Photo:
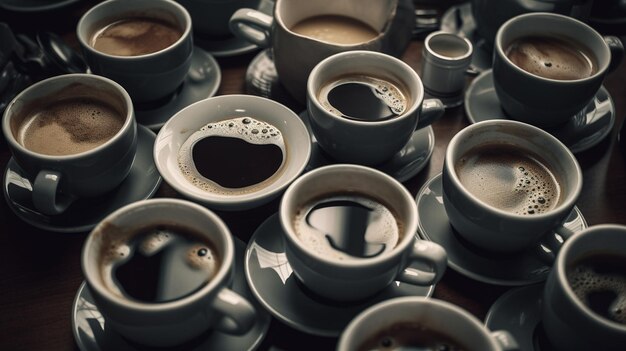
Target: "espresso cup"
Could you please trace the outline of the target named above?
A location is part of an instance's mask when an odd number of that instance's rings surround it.
[[[562,15],[547,13],[531,13],[514,17],[502,25],[496,34],[493,67],[494,87],[501,105],[506,114],[513,119],[544,128],[556,127],[567,122],[587,105],[595,95],[600,87],[608,71],[618,65],[623,55],[623,47],[617,37],[603,37],[592,28],[576,19]]]
[[[241,8],[256,8],[259,4],[260,0],[176,0],[187,9],[191,16],[193,24],[194,33],[203,37],[221,39],[232,36],[229,26],[229,21],[234,12]]]
[[[31,86],[16,96],[6,108],[2,123],[2,130],[14,159],[30,178],[33,204],[37,210],[46,215],[62,214],[77,198],[87,198],[101,195],[116,188],[128,175],[135,156],[137,141],[136,125],[131,98],[120,85],[109,79],[95,75],[81,74],[69,74],[46,79]]]
[[[555,231],[565,238],[574,234],[562,225],[574,207],[582,188],[582,171],[576,159],[566,146],[548,133],[536,127],[516,121],[493,120],[476,123],[465,128],[452,138],[446,151],[442,175],[443,203],[451,225],[462,238],[478,247],[497,252],[513,252],[539,246],[539,242]],[[553,249],[559,249],[555,241],[545,241]]]
[[[277,0],[273,17],[251,9],[240,9],[231,17],[230,24],[231,31],[236,35],[262,47],[272,47],[274,61],[280,81],[291,95],[303,104],[306,100],[306,92],[307,78],[314,66],[325,58],[339,52],[355,50],[365,50],[380,51],[400,55],[408,43],[410,34],[398,36],[398,28],[393,23],[399,0],[384,1],[370,0],[349,0],[345,1],[321,0],[312,2],[308,0]]]
[[[444,113],[445,108],[439,99],[424,99],[424,90],[420,78],[412,68],[400,60],[386,54],[368,51],[351,51],[333,55],[323,60],[312,70],[307,83],[307,108],[312,131],[322,149],[339,162],[373,165],[385,162],[406,145],[415,130],[428,126]]]
[[[109,326],[126,338],[144,345],[163,347],[177,345],[190,340],[209,330],[213,330],[236,335],[245,334],[253,324],[255,317],[254,307],[245,299],[230,289],[234,271],[234,246],[230,231],[217,215],[203,207],[184,200],[172,199],[154,199],[136,202],[111,213],[91,231],[83,247],[81,260],[83,273],[90,291],[99,310]]]
[[[623,350],[626,343],[626,227],[619,225],[596,225],[588,228],[567,241],[560,250],[555,264],[548,277],[544,290],[542,305],[542,322],[547,336],[556,348],[563,351],[594,350],[603,350],[612,351]]]
[[[115,0],[108,0],[93,7],[82,16],[77,26],[77,35],[84,56],[92,72],[112,79],[121,84],[129,93],[135,103],[153,103],[171,96],[183,82],[190,67],[193,50],[193,41],[191,33],[192,23],[190,15],[182,5],[170,0],[137,0],[133,1]]]
[[[295,275],[308,289],[319,295],[333,300],[350,301],[360,300],[375,294],[396,280],[411,284],[426,286],[437,283],[445,271],[447,259],[445,250],[436,243],[416,239],[417,221],[417,209],[411,195],[399,182],[382,172],[363,166],[339,164],[315,169],[297,179],[285,192],[280,205],[279,216],[284,233],[286,256]],[[420,270],[408,267],[413,262],[420,262],[427,265],[428,269]]]
[[[490,331],[475,317],[465,310],[455,305],[438,299],[418,297],[402,297],[388,300],[377,304],[368,308],[355,317],[341,334],[337,347],[337,351],[356,351],[410,349],[484,351],[495,351],[518,350],[518,345],[511,335],[504,331]]]

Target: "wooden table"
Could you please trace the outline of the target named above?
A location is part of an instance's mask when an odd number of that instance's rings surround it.
[[[72,336],[70,315],[73,299],[83,279],[79,261],[82,245],[87,233],[73,234],[59,234],[36,229],[16,218],[3,199],[0,203],[0,350],[68,350],[77,349]],[[614,223],[626,224],[626,157],[617,146],[616,135],[626,112],[626,61],[606,78],[605,85],[613,98],[617,115],[617,122],[609,137],[593,148],[577,155],[584,173],[584,186],[577,204],[589,224]],[[434,297],[460,305],[482,320],[491,304],[508,288],[480,283],[465,277],[449,269],[435,290]],[[414,196],[426,181],[441,172],[445,149],[453,135],[468,124],[462,106],[447,111],[445,115],[433,125],[436,138],[436,146],[429,164],[421,173],[404,183]],[[262,349],[274,347],[286,350],[301,350],[305,349],[328,350],[335,348],[336,339],[314,337],[296,331],[273,319],[271,327]],[[26,31],[41,28],[62,33],[71,42],[75,26],[80,14],[86,10],[86,4],[71,9],[62,14],[35,19],[30,15],[23,17],[0,13],[0,20],[7,20]],[[264,220],[277,211],[280,201],[276,200],[260,208],[242,212],[218,212],[234,235],[246,241]],[[218,60],[222,70],[222,82],[217,95],[244,93],[244,72],[254,54]],[[422,46],[421,41],[412,41],[402,59],[419,72]],[[163,182],[156,197],[181,197],[171,187]],[[12,156],[3,142],[0,146],[0,165],[3,170]]]

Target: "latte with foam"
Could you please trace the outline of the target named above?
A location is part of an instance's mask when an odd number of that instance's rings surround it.
[[[136,17],[134,18],[122,19],[106,25],[97,30],[92,36],[90,44],[94,49],[106,54],[120,56],[136,56],[148,54],[160,51],[170,46],[180,39],[183,33],[178,27],[166,21],[153,18],[143,17]]]

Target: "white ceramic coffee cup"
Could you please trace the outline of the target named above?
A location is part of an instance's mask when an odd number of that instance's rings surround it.
[[[428,126],[445,113],[445,108],[439,99],[424,99],[424,90],[421,79],[411,67],[402,61],[387,54],[369,51],[350,51],[332,55],[316,65],[309,76],[307,84],[307,107],[311,128],[319,144],[331,157],[340,162],[353,163],[365,165],[375,165],[385,162],[406,145],[415,130]],[[371,77],[385,80],[397,86],[405,95],[407,101],[405,111],[401,114],[390,119],[381,121],[368,121],[345,118],[329,111],[319,100],[320,92],[325,85],[340,77],[347,77],[352,75]],[[353,101],[355,105],[360,101]]]
[[[279,215],[284,234],[287,258],[297,278],[308,288],[319,295],[336,300],[359,300],[373,295],[396,280],[415,285],[431,285],[437,283],[445,271],[447,260],[445,250],[437,244],[429,241],[418,240],[415,234],[417,230],[417,211],[415,202],[404,186],[390,176],[371,168],[355,165],[337,164],[316,169],[307,173],[296,180],[285,192],[280,205]],[[354,194],[369,197],[384,204],[401,224],[401,241],[390,251],[371,258],[348,258],[340,259],[324,256],[312,248],[304,244],[296,231],[294,221],[297,213],[308,204],[337,194],[346,195]],[[422,262],[430,267],[430,271],[407,268],[413,262]]]
[[[452,226],[467,241],[477,246],[491,251],[504,252],[520,251],[534,246],[538,247],[541,239],[556,231],[566,239],[574,233],[561,226],[574,207],[582,188],[583,181],[581,169],[574,155],[557,139],[548,133],[536,127],[521,122],[504,120],[493,120],[476,123],[465,128],[456,134],[449,143],[446,151],[442,176],[443,200],[447,215]],[[512,146],[523,154],[527,152],[531,157],[540,156],[559,182],[561,191],[559,204],[545,212],[528,215],[518,214],[497,208],[479,199],[463,185],[455,168],[460,159],[468,151],[475,147],[490,145],[498,146],[507,145]],[[553,249],[559,249],[555,242],[545,242],[551,244]]]
[[[81,260],[83,273],[89,288],[99,309],[109,326],[125,337],[141,344],[161,347],[177,345],[194,338],[210,329],[237,335],[243,334],[252,327],[255,317],[254,307],[245,299],[230,289],[234,272],[234,244],[229,230],[220,218],[212,212],[201,206],[184,200],[172,199],[153,199],[136,202],[123,207],[107,216],[90,234],[83,247]],[[103,284],[100,263],[103,242],[117,235],[125,234],[135,228],[143,228],[151,224],[167,224],[182,225],[207,238],[214,246],[221,261],[220,268],[211,280],[204,286],[188,296],[172,301],[160,303],[146,303],[125,298],[112,292]],[[124,233],[115,230],[115,227],[124,229]]]
[[[507,351],[518,350],[518,345],[511,335],[504,331],[490,331],[475,317],[468,312],[457,306],[444,301],[431,298],[415,297],[402,297],[388,300],[377,304],[365,310],[355,317],[345,329],[340,337],[337,347],[337,351],[356,351],[366,341],[373,336],[397,323],[409,323],[421,325],[425,328],[446,336],[463,346],[463,350],[470,351]]]
[[[564,244],[550,273],[545,285],[542,304],[543,311],[542,322],[547,336],[558,350],[567,351],[599,350],[614,351],[623,350],[626,346],[626,325],[615,322],[594,312],[576,296],[567,277],[567,273],[571,265],[588,256],[600,257],[604,254],[618,255],[626,261],[626,227],[621,225],[597,225],[588,228],[579,233]],[[622,276],[626,276],[626,271]]]

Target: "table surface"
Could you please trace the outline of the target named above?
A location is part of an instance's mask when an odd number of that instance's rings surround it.
[[[2,199],[0,203],[0,350],[72,350],[77,348],[72,336],[70,315],[73,299],[83,279],[79,262],[82,245],[87,233],[71,234],[59,234],[36,229],[17,218]],[[584,186],[577,204],[589,224],[614,223],[626,224],[626,157],[617,145],[616,136],[626,113],[626,60],[618,69],[606,77],[605,86],[614,100],[617,119],[615,126],[607,138],[591,149],[576,155],[583,170]],[[448,269],[440,283],[436,286],[434,297],[460,305],[482,320],[492,303],[509,288],[477,282]],[[441,172],[444,155],[448,143],[454,134],[469,124],[462,106],[450,109],[433,126],[436,138],[434,153],[427,167],[417,175],[403,184],[415,195],[426,181]],[[0,18],[27,32],[36,29],[52,30],[62,34],[71,43],[76,22],[81,14],[88,8],[88,3],[51,13],[20,15],[0,13]],[[274,319],[261,349],[274,348],[291,350],[307,348],[325,350],[334,348],[337,339],[316,337],[297,332]],[[279,199],[264,206],[249,211],[231,212],[216,211],[235,235],[246,242],[258,226],[278,209]],[[217,95],[243,93],[246,67],[256,53],[218,59],[222,72],[222,81]],[[421,61],[422,41],[414,40],[410,44],[402,59],[419,72]],[[163,181],[155,197],[182,197]],[[0,145],[0,165],[4,170],[11,156],[4,141]],[[291,105],[298,114],[304,107]]]

